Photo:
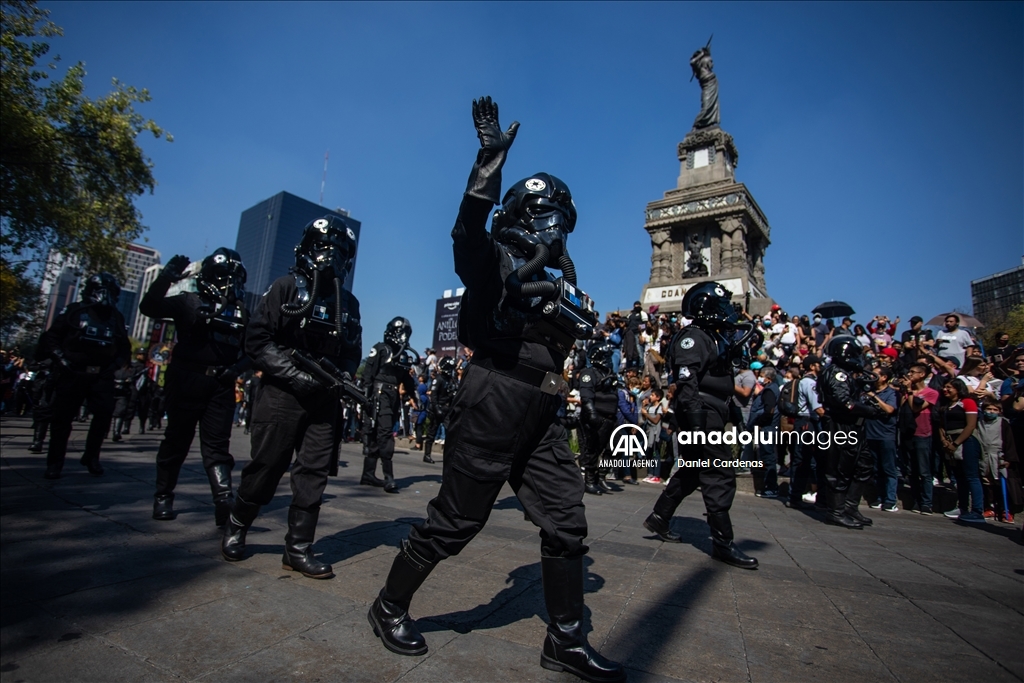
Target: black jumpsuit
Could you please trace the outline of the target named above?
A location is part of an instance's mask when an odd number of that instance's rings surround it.
[[[84,401],[88,402],[93,415],[81,461],[95,474],[103,473],[98,463],[102,443],[109,430],[114,408],[114,372],[128,362],[130,346],[122,314],[115,308],[91,303],[77,302],[69,305],[55,319],[50,328],[41,335],[36,357],[41,360],[62,355],[66,365],[55,363],[56,378],[51,426],[51,437],[47,457],[47,472],[58,475],[63,466],[74,419]]]
[[[349,291],[341,290],[343,315],[347,334],[342,337],[333,336],[335,308],[334,294],[319,296],[315,292],[311,316],[286,316],[281,311],[282,304],[293,304],[297,301],[298,289],[295,276],[287,275],[276,280],[261,299],[247,329],[246,349],[256,368],[263,371],[257,402],[253,408],[250,428],[252,460],[243,470],[237,498],[256,506],[269,504],[294,455],[295,462],[291,469],[292,507],[309,512],[319,511],[335,446],[334,431],[338,413],[338,401],[324,388],[299,396],[277,366],[264,361],[264,350],[271,345],[283,351],[298,349],[327,358],[343,371],[354,374],[362,357],[358,301]]]
[[[177,339],[165,378],[165,400],[163,406],[167,413],[168,423],[157,456],[157,495],[170,494],[175,488],[180,471],[193,441],[198,424],[203,465],[214,482],[211,468],[224,465],[230,473],[235,461],[229,451],[234,407],[234,379],[250,365],[243,349],[245,313],[241,308],[229,307],[211,319],[199,313],[206,306],[198,294],[185,292],[169,297],[165,296],[173,281],[161,276],[156,279],[141,301],[139,309],[142,314],[155,319],[173,319],[177,328]]]
[[[459,553],[484,526],[505,480],[509,482],[532,521],[540,527],[542,554],[549,557],[577,557],[586,553],[587,526],[583,502],[583,484],[564,428],[556,417],[563,400],[557,390],[544,383],[549,374],[561,375],[567,350],[542,338],[529,339],[531,319],[500,304],[505,297],[504,278],[512,270],[505,254],[485,229],[492,203],[466,195],[453,230],[455,269],[467,289],[463,296],[459,320],[459,340],[474,351],[450,411],[447,421],[443,481],[437,496],[428,505],[426,520],[412,529],[408,541],[418,555],[433,563]]]
[[[728,402],[733,392],[734,381],[728,359],[720,358],[717,344],[709,334],[692,324],[678,333],[672,341],[669,357],[676,387],[673,409],[679,430],[723,431],[728,414]],[[708,444],[704,445],[679,445],[678,455],[683,460],[710,460],[708,467],[680,467],[670,479],[653,510],[665,520],[669,520],[683,499],[699,487],[708,513],[728,513],[736,493],[736,476],[733,467],[715,466],[715,460],[732,460],[732,452],[727,444]]]
[[[416,395],[417,385],[410,374],[409,367],[397,363],[392,350],[385,342],[379,342],[372,348],[363,372],[366,384],[370,391],[371,410],[373,417],[373,431],[368,436],[367,458],[364,462],[364,474],[373,475],[376,468],[376,459],[380,458],[386,484],[389,488],[394,479],[393,466],[393,458],[395,447],[394,426],[401,414],[401,403],[398,385],[404,386],[406,400]]]
[[[428,426],[424,443],[424,457],[430,457],[437,434],[449,411],[457,388],[457,380],[450,374],[438,372],[431,381],[429,391],[428,416],[427,414]]]
[[[599,486],[598,475],[600,456],[608,450],[610,437],[614,429],[618,406],[618,393],[614,375],[596,366],[583,368],[579,375],[579,387],[581,408],[580,423],[580,436],[581,462],[587,481],[589,493]]]
[[[867,482],[872,478],[874,469],[873,457],[866,443],[865,419],[885,415],[877,408],[864,403],[860,399],[863,392],[861,383],[855,373],[831,364],[824,368],[817,381],[817,388],[825,414],[822,420],[822,429],[831,434],[826,456],[826,479],[829,496],[827,503],[833,516],[840,516],[846,513],[858,519],[857,508]],[[835,434],[840,431],[848,433],[845,438],[836,439]],[[857,436],[853,439],[849,438],[851,432]]]

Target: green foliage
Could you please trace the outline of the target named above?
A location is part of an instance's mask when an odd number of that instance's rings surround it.
[[[48,38],[62,35],[62,30],[47,19],[48,11],[39,9],[33,1],[0,2],[0,218],[0,257],[5,285],[24,277],[29,266],[40,266],[51,249],[77,257],[85,270],[104,270],[123,277],[120,248],[139,237],[145,229],[133,198],[155,188],[151,161],[137,144],[138,135],[145,132],[172,140],[156,123],[141,116],[133,107],[150,100],[149,93],[113,80],[113,92],[95,100],[84,95],[85,66],[80,62],[69,68],[63,78],[51,80],[58,58],[40,68],[40,60],[49,52]],[[5,286],[0,307],[1,325],[16,312],[18,306]]]
[[[983,328],[980,335],[985,348],[989,352],[997,346],[997,335],[1004,333],[1009,335],[1011,343],[1015,345],[1024,343],[1024,303],[1012,308],[1006,316],[992,321]]]

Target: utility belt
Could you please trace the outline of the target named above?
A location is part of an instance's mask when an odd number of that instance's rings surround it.
[[[231,367],[230,365],[206,365],[178,358],[173,358],[171,363],[172,367],[183,370],[212,377],[216,377],[223,371]]]
[[[481,358],[479,354],[475,354],[470,364],[511,378],[538,388],[544,393],[552,395],[557,395],[565,382],[560,374],[526,365],[518,361],[509,361],[491,356]]]
[[[377,393],[384,389],[391,389],[397,391],[398,383],[394,382],[390,382],[385,380],[374,380],[373,389],[374,393]]]

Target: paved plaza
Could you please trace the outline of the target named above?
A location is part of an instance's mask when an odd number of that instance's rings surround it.
[[[177,520],[163,523],[150,519],[158,434],[133,435],[103,448],[104,477],[94,479],[77,463],[86,430],[76,423],[63,479],[43,480],[44,456],[28,453],[30,420],[6,417],[0,424],[0,554],[0,681],[446,681],[575,681],[538,666],[546,616],[541,592],[538,531],[524,516],[510,488],[502,492],[486,528],[462,554],[437,566],[410,608],[431,649],[423,658],[388,653],[373,635],[365,616],[410,525],[420,520],[441,482],[441,466],[423,464],[417,451],[399,452],[394,462],[401,494],[356,485],[362,460],[358,445],[343,446],[341,475],[328,483],[315,546],[319,557],[333,564],[337,578],[320,582],[280,569],[289,498],[287,475],[273,504],[264,509],[249,535],[250,559],[236,564],[221,560],[210,495],[195,443],[176,493]],[[699,494],[685,501],[672,524],[686,541],[678,546],[653,540],[641,526],[662,487],[644,484],[610,496],[586,499],[590,529],[586,601],[591,644],[628,667],[631,681],[1024,681],[1024,557],[1018,525],[967,525],[936,516],[875,513],[875,527],[858,532],[826,526],[812,513],[796,512],[741,490],[732,511],[738,546],[762,562],[756,573],[733,568],[710,559],[710,539]],[[232,446],[240,465],[248,461],[248,437],[236,428]]]

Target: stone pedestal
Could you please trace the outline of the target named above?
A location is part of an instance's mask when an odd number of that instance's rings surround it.
[[[720,282],[733,292],[735,302],[740,303],[752,314],[766,314],[774,302],[767,293],[763,262],[765,250],[770,242],[770,229],[767,219],[746,187],[734,179],[738,153],[732,137],[718,127],[690,131],[677,148],[681,166],[676,188],[665,192],[663,198],[647,205],[645,227],[652,240],[652,265],[649,283],[643,289],[641,300],[645,306],[658,305],[661,312],[679,312],[685,290],[697,283],[712,280]]]

